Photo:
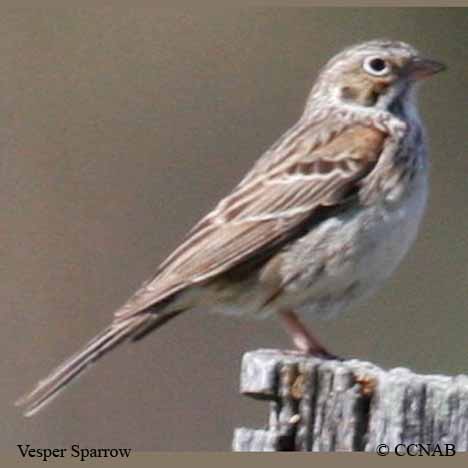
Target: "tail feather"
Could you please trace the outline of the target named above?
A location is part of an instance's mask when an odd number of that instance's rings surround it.
[[[25,408],[24,415],[28,417],[35,414],[59,394],[65,387],[69,383],[83,372],[93,363],[143,326],[151,324],[156,317],[152,314],[137,315],[127,320],[115,322],[113,323],[90,341],[79,351],[53,370],[46,378],[40,381],[32,391],[16,401],[16,406],[22,406]]]
[[[161,314],[155,317],[150,322],[145,322],[140,326],[132,332],[131,341],[138,341],[142,339],[152,332],[160,327],[170,320],[177,316],[187,309],[181,309]]]

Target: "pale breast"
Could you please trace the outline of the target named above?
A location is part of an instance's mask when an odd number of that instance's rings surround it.
[[[291,308],[301,313],[306,317],[323,318],[333,317],[349,307],[355,302],[368,296],[379,288],[398,266],[416,237],[426,203],[428,189],[427,170],[421,170],[413,180],[410,186],[398,194],[399,188],[388,192],[387,198],[372,206],[356,208],[323,221],[301,238],[294,241],[281,252],[272,257],[261,269],[254,268],[240,275],[210,282],[200,287],[191,288],[183,297],[185,302],[191,297],[189,302],[205,311],[258,318],[262,318],[285,308]]]
[[[417,236],[418,229],[424,212],[428,192],[427,173],[423,170],[412,182],[411,187],[397,203],[388,203],[384,200],[377,204],[366,208],[360,208],[324,222],[295,244],[287,254],[283,273],[292,280],[286,286],[287,297],[283,297],[276,307],[286,306],[289,302],[306,315],[324,318],[334,316],[357,301],[368,296],[379,288],[398,266]]]

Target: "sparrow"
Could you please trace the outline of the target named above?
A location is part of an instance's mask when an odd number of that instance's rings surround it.
[[[276,143],[261,156],[237,186],[194,226],[180,245],[157,269],[155,273],[114,315],[110,325],[37,384],[33,390],[17,402],[28,416],[32,416],[93,363],[125,340],[139,340],[179,315],[194,309],[253,317],[278,316],[298,351],[330,358],[334,357],[304,325],[297,314],[315,318],[333,317],[378,289],[396,268],[415,239],[425,209],[428,192],[428,165],[425,133],[418,113],[416,91],[420,81],[445,69],[443,63],[423,57],[410,44],[389,40],[374,40],[347,48],[331,59],[319,73],[300,118]]]

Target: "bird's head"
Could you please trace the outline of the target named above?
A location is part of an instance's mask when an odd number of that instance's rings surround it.
[[[310,103],[316,99],[325,99],[368,107],[373,106],[380,109],[389,109],[400,101],[408,96],[416,83],[445,69],[444,65],[437,61],[422,57],[415,48],[406,43],[387,40],[375,40],[348,48],[331,59],[322,70],[311,93]]]

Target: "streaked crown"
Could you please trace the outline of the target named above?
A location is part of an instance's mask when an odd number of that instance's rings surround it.
[[[375,106],[382,108],[388,108],[397,99],[404,97],[417,81],[443,70],[445,66],[439,62],[421,57],[418,51],[412,46],[403,42],[386,40],[374,40],[347,48],[330,60],[322,70],[312,91],[309,102],[321,99],[352,103],[368,107]]]

